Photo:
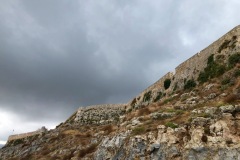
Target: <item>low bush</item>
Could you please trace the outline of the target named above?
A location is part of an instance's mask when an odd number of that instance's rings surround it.
[[[210,79],[215,78],[213,77],[217,77],[225,73],[226,69],[225,65],[219,64],[214,61],[214,56],[212,55],[208,58],[207,67],[203,69],[205,70],[201,72],[200,73],[198,79],[199,82],[202,83],[206,82]]]
[[[189,80],[185,83],[184,88],[185,90],[188,89],[194,88],[196,85],[195,81],[192,79],[190,80]]]
[[[15,139],[17,140],[13,140],[13,146],[17,145],[22,144],[24,143],[24,139]]]
[[[152,96],[152,91],[149,91],[145,93],[143,98],[143,102],[145,102],[150,101],[150,100]]]
[[[240,53],[236,53],[232,55],[231,55],[228,60],[228,64],[230,68],[232,68],[238,63],[240,63]]]

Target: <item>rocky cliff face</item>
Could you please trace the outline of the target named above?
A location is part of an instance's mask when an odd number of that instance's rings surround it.
[[[45,132],[42,134],[30,136],[19,139],[9,140],[7,144],[0,150],[0,160],[25,160],[37,159],[44,160],[69,160],[105,160],[109,159],[118,160],[169,160],[167,159],[183,160],[187,159],[192,160],[204,159],[223,160],[240,160],[240,47],[240,31],[240,27],[236,27],[226,35],[204,50],[213,52],[201,61],[202,67],[195,68],[196,72],[184,72],[187,70],[182,66],[191,65],[195,65],[188,62],[181,66],[181,70],[188,76],[181,76],[177,77],[179,84],[173,84],[176,80],[172,74],[167,74],[164,78],[157,82],[127,104],[115,105],[102,105],[83,108],[82,107],[67,120],[52,130]],[[194,62],[197,63],[196,57],[194,57]]]

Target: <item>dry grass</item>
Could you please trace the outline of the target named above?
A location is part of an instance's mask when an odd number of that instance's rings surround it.
[[[98,145],[99,144],[91,144],[89,147],[82,149],[79,151],[78,156],[80,158],[82,158],[88,154],[93,153],[96,149]]]
[[[227,103],[232,103],[236,101],[237,101],[238,97],[237,99],[237,95],[233,94],[232,94],[228,95],[228,96],[224,98],[224,102]]]
[[[67,130],[63,131],[63,134],[68,135],[76,135],[81,134],[81,132],[77,130]]]
[[[72,150],[71,153],[63,156],[62,159],[65,160],[71,160],[72,157],[74,157],[74,152]],[[56,158],[55,157],[55,159],[56,159]]]
[[[126,115],[126,121],[128,121],[135,117],[136,117],[137,113],[136,111],[133,111],[129,113]]]
[[[41,151],[40,154],[44,156],[50,153],[50,149],[49,148],[45,146]]]
[[[64,136],[65,135],[69,135],[74,136],[81,138],[90,138],[92,136],[90,132],[90,131],[83,133],[78,130],[67,130],[63,131]]]
[[[151,112],[148,107],[143,107],[145,108],[142,108],[138,110],[137,111],[137,116],[139,117],[140,116],[144,116],[150,114]]]
[[[118,128],[115,127],[111,124],[107,125],[106,125],[101,128],[102,131],[104,131],[104,134],[107,135],[108,135],[116,130]]]
[[[144,126],[140,126],[135,128],[134,128],[131,133],[133,134],[131,135],[140,135],[146,133],[146,128]]]

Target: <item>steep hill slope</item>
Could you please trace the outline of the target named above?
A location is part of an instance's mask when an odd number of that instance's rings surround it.
[[[168,73],[133,99],[128,104],[108,105],[103,105],[84,107],[79,108],[67,121],[57,126],[54,130],[38,132],[19,137],[15,136],[11,137],[8,142],[0,151],[0,159],[16,160],[21,159],[33,159],[52,160],[60,159],[65,160],[91,159],[102,160],[111,159],[115,160],[156,159],[192,159],[239,160],[240,158],[240,25],[239,25],[218,40],[177,67],[174,73]]]

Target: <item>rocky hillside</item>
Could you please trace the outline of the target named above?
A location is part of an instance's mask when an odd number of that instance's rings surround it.
[[[71,116],[66,122],[62,123],[54,129],[41,134],[29,136],[24,138],[11,140],[0,150],[0,160],[91,160],[149,160],[169,160],[167,159],[183,160],[187,159],[192,160],[240,160],[240,26],[238,26],[206,48],[189,59],[176,68],[175,74],[169,73],[130,101],[129,103],[116,105],[105,105],[82,107]]]

